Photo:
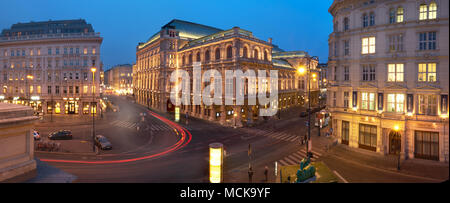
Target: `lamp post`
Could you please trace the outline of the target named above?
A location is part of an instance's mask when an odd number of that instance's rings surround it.
[[[26,81],[26,85],[25,89],[26,93],[26,99],[29,103],[30,101],[30,88],[28,86],[28,80],[33,80],[34,76],[33,78],[33,75],[27,75],[26,78],[27,78]],[[31,103],[27,104],[30,105],[30,104]],[[28,92],[27,90],[28,88]]]
[[[91,106],[92,122],[92,129],[93,147],[93,152],[95,152],[95,115],[93,110],[95,101],[95,76],[96,68],[95,67],[91,68],[92,75],[92,102]]]
[[[400,126],[396,125],[393,130],[394,130],[395,134],[392,138],[396,140],[395,146],[396,148],[396,152],[398,156],[397,169],[398,170],[400,170],[400,166],[401,152],[401,148],[399,147],[399,143],[401,139],[400,136],[399,131],[399,127]]]
[[[307,65],[306,70],[304,67],[300,67],[297,71],[300,75],[304,75],[306,71],[307,84],[308,94],[308,134],[306,144],[306,156],[309,157],[309,148],[311,137],[310,139],[311,129],[311,95],[310,91],[311,85],[311,79],[309,78],[311,73],[310,68],[310,59],[308,56],[307,61]]]

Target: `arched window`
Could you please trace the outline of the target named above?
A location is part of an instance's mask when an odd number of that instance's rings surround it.
[[[368,27],[368,16],[365,12],[362,17],[363,27]]]
[[[197,52],[196,58],[196,62],[200,62],[201,58],[200,57],[200,52]]]
[[[404,18],[404,11],[403,7],[398,7],[397,10],[397,15],[396,22],[399,23],[403,22]]]
[[[231,59],[233,54],[232,53],[232,46],[228,46],[227,49],[227,53],[226,57],[227,59]]]
[[[210,52],[208,49],[205,53],[205,61],[210,61]]]
[[[264,51],[264,60],[267,61],[268,61],[268,55],[267,51]]]
[[[257,49],[254,49],[254,57],[255,59],[259,59],[259,53]]]
[[[375,15],[372,11],[370,14],[370,26],[374,26],[375,24]]]
[[[431,2],[429,6],[429,16],[428,14],[429,19],[436,19],[437,13],[437,4],[435,2]]]
[[[189,54],[189,60],[188,58],[189,62],[188,64],[191,65],[193,61],[193,57],[192,54]]]
[[[349,20],[346,16],[346,18],[344,18],[344,31],[350,30],[349,29]]]
[[[215,53],[215,60],[220,60],[220,48],[216,48]]]
[[[246,46],[244,46],[243,51],[243,56],[244,58],[248,58],[248,50]]]
[[[392,24],[396,22],[396,12],[394,8],[391,8],[389,11],[389,23]]]

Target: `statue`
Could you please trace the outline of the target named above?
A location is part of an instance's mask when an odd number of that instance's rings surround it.
[[[300,168],[297,172],[297,183],[305,182],[305,181],[314,177],[315,177],[315,174],[316,170],[314,166],[310,165],[310,158],[309,156],[306,158],[302,159],[302,160],[300,163]]]

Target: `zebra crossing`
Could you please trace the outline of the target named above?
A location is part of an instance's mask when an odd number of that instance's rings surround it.
[[[302,159],[306,157],[306,151],[307,150],[303,149],[284,157],[283,159],[278,160],[279,165],[282,166],[291,165],[295,165],[300,163]],[[311,161],[315,161],[320,158],[320,157],[322,154],[313,150],[312,152],[313,154],[313,158],[311,158]]]
[[[115,122],[114,120],[111,124],[115,126],[123,128],[136,129],[137,126],[136,123],[132,123],[127,121],[123,121],[117,120]]]
[[[111,124],[118,127],[132,129],[137,129],[137,123],[136,123],[125,121],[115,120],[117,121],[113,121]],[[165,124],[151,124],[148,128],[147,130],[156,131],[173,131],[173,129],[167,125]]]
[[[242,129],[244,132],[256,135],[261,136],[269,137],[273,139],[281,140],[289,142],[298,142],[300,141],[300,137],[297,135],[290,134],[282,132],[267,131],[259,129],[253,128],[242,128]]]

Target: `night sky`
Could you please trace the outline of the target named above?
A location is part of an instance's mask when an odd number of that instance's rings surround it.
[[[266,41],[269,37],[273,37],[273,42],[286,51],[303,50],[314,56],[318,56],[321,63],[326,63],[328,58],[328,36],[332,31],[332,16],[327,12],[333,0],[285,0],[281,1],[269,0],[228,0],[224,1],[204,0],[173,0],[167,1],[135,0],[10,0],[0,2],[0,29],[10,28],[12,24],[20,22],[77,19],[84,19],[93,26],[95,31],[100,33],[104,39],[101,50],[101,56],[105,70],[117,64],[134,63],[136,46],[140,42],[144,42],[164,25],[173,19],[179,19],[206,25],[226,30],[236,26],[251,31],[257,37]]]

